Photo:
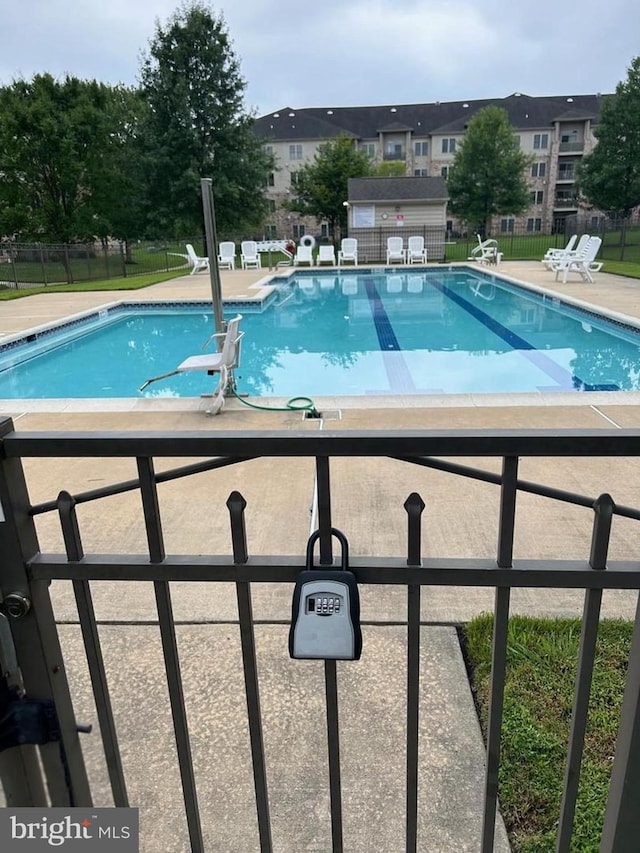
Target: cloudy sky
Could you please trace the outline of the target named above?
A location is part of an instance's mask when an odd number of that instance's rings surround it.
[[[283,107],[332,106],[429,102],[505,96],[515,91],[536,95],[611,92],[624,76],[631,59],[640,53],[640,0],[535,0],[323,0],[311,4],[290,0],[218,0],[212,7],[223,14],[247,83],[245,106],[261,114]],[[0,84],[46,71],[58,76],[66,73],[113,83],[135,84],[138,72],[140,51],[146,48],[157,17],[164,22],[180,3],[173,0],[0,0],[2,47],[0,54]]]

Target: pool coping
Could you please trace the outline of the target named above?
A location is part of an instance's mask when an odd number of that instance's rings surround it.
[[[338,411],[342,409],[549,406],[569,406],[640,405],[640,391],[566,391],[534,392],[506,393],[420,394],[411,395],[395,394],[350,396],[318,395],[312,398],[317,409]],[[579,311],[595,318],[601,317],[634,331],[640,331],[640,319],[521,279],[495,268],[487,268],[464,262],[442,265],[410,266],[291,268],[272,271],[247,287],[256,294],[223,298],[224,305],[241,309],[242,305],[261,306],[276,290],[274,279],[285,280],[295,275],[319,277],[323,272],[337,274],[354,270],[360,275],[403,271],[417,274],[438,269],[468,269],[532,292],[544,299]],[[40,412],[175,412],[191,411],[199,405],[205,410],[210,394],[198,397],[132,398],[0,398],[0,411],[13,413]],[[124,308],[155,308],[203,304],[207,299],[180,297],[168,299],[113,300],[0,338],[0,352],[13,348],[32,336],[44,337],[62,328]],[[247,397],[247,402],[266,408],[280,409],[286,407],[287,397]],[[242,411],[243,403],[232,397],[227,399],[226,406]]]

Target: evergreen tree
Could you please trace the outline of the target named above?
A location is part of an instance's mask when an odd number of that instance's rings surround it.
[[[158,22],[141,67],[141,87],[149,108],[144,131],[144,145],[149,185],[149,219],[158,232],[170,230],[177,235],[187,235],[202,230],[200,178],[212,177],[218,227],[221,232],[232,233],[258,224],[265,212],[264,187],[272,164],[252,130],[253,118],[243,110],[243,97],[246,86],[222,16],[217,16],[209,6],[199,1],[181,6],[164,26]]]

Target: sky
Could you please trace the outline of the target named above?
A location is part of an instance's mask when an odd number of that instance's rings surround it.
[[[386,105],[503,97],[517,91],[529,95],[564,95],[614,92],[616,84],[625,78],[630,61],[640,53],[640,0],[480,0],[326,0],[307,4],[291,0],[221,0],[212,4],[215,13],[223,15],[246,82],[245,109],[260,115],[285,107]],[[146,49],[157,19],[165,23],[179,5],[178,0],[5,0],[0,0],[1,41],[0,85],[41,72],[133,85],[137,82],[141,52]]]

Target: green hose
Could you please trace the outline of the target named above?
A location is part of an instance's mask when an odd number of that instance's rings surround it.
[[[316,409],[312,399],[305,396],[298,396],[290,398],[283,407],[271,406],[265,406],[249,402],[248,400],[242,398],[237,392],[235,385],[230,385],[229,389],[236,398],[242,403],[247,406],[258,410],[273,411],[308,411],[311,418],[321,418],[320,414]]]

